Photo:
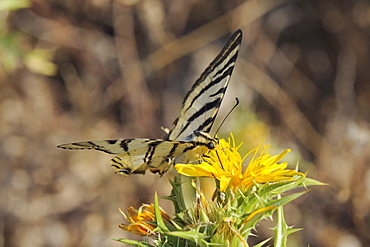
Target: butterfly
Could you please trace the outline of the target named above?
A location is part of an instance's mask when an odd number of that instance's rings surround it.
[[[165,139],[124,139],[78,142],[59,145],[59,148],[76,150],[89,149],[93,149],[116,155],[111,161],[111,165],[115,170],[115,172],[122,175],[139,174],[145,174],[146,170],[163,175],[174,163],[193,163],[201,160],[203,156],[210,150],[216,148],[218,144],[218,140],[209,134],[218,112],[230,79],[238,54],[242,38],[242,31],[238,29],[230,38],[227,43],[218,55],[205,70],[197,80],[185,97],[182,107],[180,115],[174,122],[174,126],[172,130],[162,128],[166,133]]]

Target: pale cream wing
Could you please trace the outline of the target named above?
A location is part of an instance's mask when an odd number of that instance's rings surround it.
[[[146,143],[150,141],[150,139],[117,139],[113,140],[108,140],[94,141],[78,142],[58,145],[57,147],[59,148],[75,150],[92,149],[93,149],[105,152],[109,154],[123,154],[121,153],[126,152],[129,150],[129,146],[131,142],[137,140],[141,140],[140,144],[141,142],[142,147],[146,147],[147,145]],[[137,145],[138,143],[137,141],[136,141]]]
[[[192,87],[185,97],[180,115],[174,122],[174,128],[165,137],[166,140],[171,140],[192,141],[194,137],[194,132],[199,131],[209,133],[214,122],[227,88],[238,54],[242,38],[242,34],[241,30],[237,30],[230,38],[225,46],[219,54],[206,69]]]
[[[87,149],[93,149],[105,152],[111,154],[116,154],[117,156],[111,160],[111,164],[117,173],[124,175],[135,174],[144,174],[147,169],[154,173],[164,174],[173,163],[176,157],[184,153],[188,153],[187,158],[192,160],[194,159],[198,159],[198,157],[193,157],[194,153],[198,148],[194,143],[177,141],[165,141],[161,139],[118,139],[116,140],[109,140],[95,141],[79,142],[64,144],[57,146],[60,148],[76,150]]]

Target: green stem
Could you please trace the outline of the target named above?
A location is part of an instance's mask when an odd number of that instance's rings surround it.
[[[286,225],[285,221],[284,216],[283,206],[279,206],[277,210],[277,224],[275,228],[275,232],[274,245],[276,247],[286,247],[286,240],[287,240],[285,232],[286,230]],[[278,199],[282,198],[280,197],[282,196],[278,195]]]

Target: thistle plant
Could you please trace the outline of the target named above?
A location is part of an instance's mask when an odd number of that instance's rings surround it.
[[[172,190],[171,195],[163,198],[173,201],[174,211],[171,215],[160,208],[157,195],[156,194],[154,204],[144,204],[137,210],[130,207],[126,213],[121,211],[128,223],[121,224],[119,228],[140,236],[146,236],[145,241],[136,241],[125,239],[114,239],[134,246],[220,246],[244,247],[248,246],[248,238],[255,235],[256,225],[262,220],[267,218],[276,217],[276,225],[273,229],[275,233],[273,238],[274,246],[287,246],[287,236],[299,230],[287,225],[284,219],[283,206],[306,193],[306,191],[287,194],[285,192],[302,187],[313,185],[324,185],[317,181],[306,177],[306,175],[298,171],[298,167],[294,170],[287,168],[288,162],[280,162],[290,150],[288,149],[276,155],[268,155],[269,145],[261,144],[243,157],[239,154],[238,150],[242,144],[236,145],[233,135],[228,140],[220,139],[218,147],[207,154],[199,164],[178,164],[174,167],[179,173],[173,181],[169,180]],[[213,197],[208,200],[201,190],[197,179],[184,179],[184,175],[191,178],[204,177],[209,177],[215,180],[215,185]],[[184,183],[190,183],[195,195],[195,198],[187,198],[184,194],[183,189]],[[254,246],[262,246],[271,239],[267,239]]]

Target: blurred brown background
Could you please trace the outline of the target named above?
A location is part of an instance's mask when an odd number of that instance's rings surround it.
[[[156,0],[8,0],[1,0],[0,5],[0,192],[0,246],[124,246],[110,238],[133,237],[117,227],[123,220],[117,209],[153,202],[154,190],[165,197],[170,189],[166,178],[151,174],[125,177],[114,174],[109,165],[110,156],[99,152],[58,150],[55,145],[67,142],[119,138],[146,137],[159,138],[164,136],[159,126],[170,127],[180,110],[183,97],[200,74],[217,54],[233,31],[243,29],[244,37],[240,55],[218,118],[222,119],[234,103],[234,97],[240,97],[241,104],[222,128],[220,136],[227,137],[228,132],[234,131],[238,142],[243,141],[252,147],[265,135],[280,151],[285,148],[293,149],[292,165],[300,158],[302,171],[330,186],[310,188],[310,192],[286,208],[287,222],[305,230],[290,236],[290,246],[370,246],[370,174],[369,170],[370,154],[370,1],[310,0],[304,1],[178,0],[174,1]],[[273,232],[261,226],[257,233],[261,239],[270,237]],[[171,212],[171,205],[161,201],[167,211]]]

